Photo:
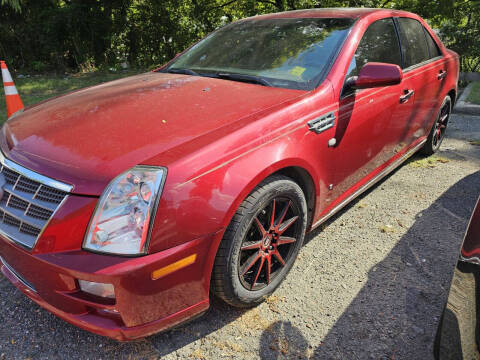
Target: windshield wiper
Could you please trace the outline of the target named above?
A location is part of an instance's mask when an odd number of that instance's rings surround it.
[[[247,82],[258,84],[265,86],[272,86],[272,84],[263,78],[258,76],[252,75],[243,74],[231,73],[224,73],[220,72],[215,74],[216,77],[224,79],[236,81]]]
[[[231,73],[218,72],[212,73],[198,73],[191,69],[185,68],[170,68],[164,72],[170,73],[190,75],[197,76],[214,77],[219,78],[236,81],[246,82],[258,84],[271,87],[273,85],[263,78],[258,76],[245,74]]]
[[[199,76],[201,75],[191,69],[185,68],[172,68],[165,71],[165,72],[169,73],[180,74],[191,75],[195,76]]]

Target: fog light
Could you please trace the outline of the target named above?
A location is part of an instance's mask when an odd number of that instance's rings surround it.
[[[80,287],[80,289],[84,292],[94,295],[107,298],[113,299],[115,298],[114,287],[112,284],[101,283],[93,282],[82,280],[78,280]]]

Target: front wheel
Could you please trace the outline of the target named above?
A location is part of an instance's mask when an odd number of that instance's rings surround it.
[[[280,176],[272,176],[256,187],[240,206],[227,229],[220,245],[215,261],[212,279],[212,285],[214,293],[228,303],[238,307],[248,307],[258,304],[275,290],[286,276],[292,266],[303,243],[307,222],[307,207],[305,197],[300,187],[288,177]]]
[[[429,156],[437,152],[445,136],[446,130],[448,123],[449,117],[451,112],[452,102],[450,96],[446,96],[443,101],[438,115],[426,141],[422,149],[422,153]]]

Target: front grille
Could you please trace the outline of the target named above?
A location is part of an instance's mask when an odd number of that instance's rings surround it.
[[[16,169],[22,168],[15,163],[15,168],[10,167],[5,159],[3,159],[0,172],[4,177],[6,182],[3,188],[4,192],[3,196],[0,200],[0,232],[12,240],[30,249],[32,249],[43,229],[68,193],[26,176],[20,171]],[[27,169],[25,172],[31,174],[35,174]]]

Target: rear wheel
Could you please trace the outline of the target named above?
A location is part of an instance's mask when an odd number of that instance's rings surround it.
[[[215,260],[212,281],[213,290],[215,294],[231,305],[242,307],[252,306],[259,303],[276,289],[285,277],[291,268],[303,243],[307,220],[307,207],[305,197],[300,187],[288,177],[280,176],[274,176],[267,179],[258,186],[254,190],[243,202],[240,206],[226,231]]]
[[[449,118],[451,111],[452,102],[450,97],[446,96],[442,103],[439,113],[432,128],[427,140],[422,149],[422,153],[428,156],[434,154],[439,148],[445,136],[446,130],[448,123]]]

